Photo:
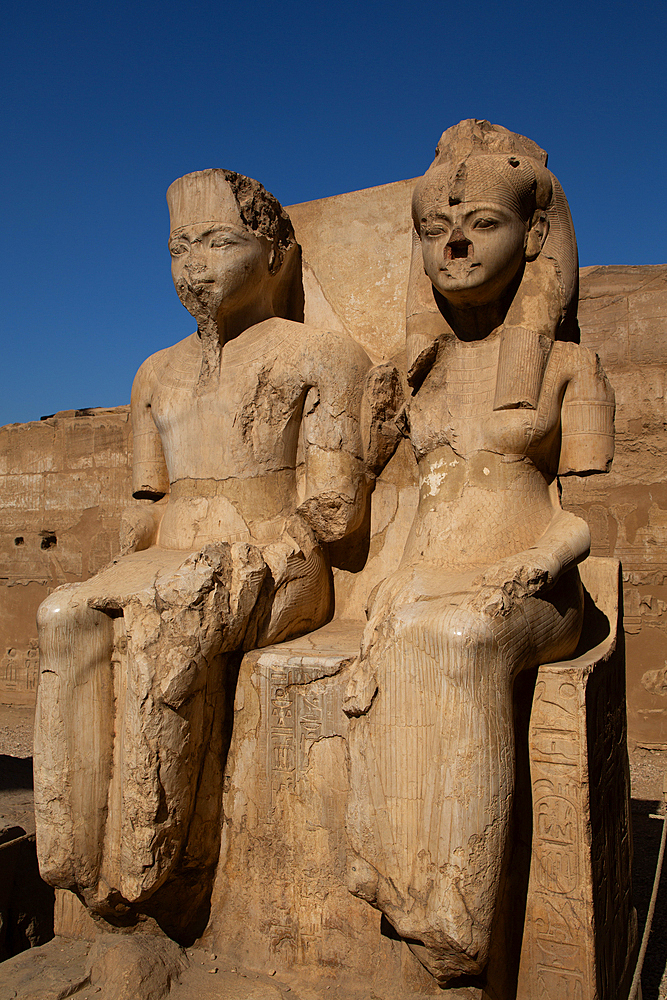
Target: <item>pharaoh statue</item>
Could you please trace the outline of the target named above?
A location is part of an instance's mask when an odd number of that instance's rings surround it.
[[[414,248],[408,296],[407,351],[412,395],[405,407],[403,425],[419,462],[419,505],[398,569],[371,594],[362,645],[347,691],[351,780],[346,824],[350,842],[349,887],[379,910],[441,984],[481,974],[488,958],[515,783],[513,686],[519,671],[570,656],[577,646],[583,620],[583,594],[577,566],[589,553],[590,537],[586,523],[561,508],[557,476],[607,470],[613,454],[613,393],[596,356],[578,345],[576,245],[568,206],[559,183],[546,167],[546,155],[534,142],[484,121],[468,120],[443,133],[432,165],[416,185],[413,198]]]
[[[327,544],[349,537],[364,519],[367,500],[359,430],[360,402],[369,359],[349,337],[304,326],[300,251],[289,218],[276,200],[258,183],[228,170],[210,169],[181,177],[169,187],[171,271],[179,298],[198,323],[196,333],[149,358],[140,368],[132,389],[133,491],[138,502],[121,524],[121,556],[89,581],[60,587],[41,605],[38,618],[41,665],[35,747],[35,798],[41,873],[50,884],[76,892],[93,913],[114,921],[131,921],[136,910],[153,916],[176,938],[195,929],[219,851],[220,788],[229,702],[242,652],[315,630],[331,618],[333,594]]]

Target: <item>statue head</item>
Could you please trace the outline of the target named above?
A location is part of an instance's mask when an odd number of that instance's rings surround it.
[[[442,134],[433,163],[417,183],[412,202],[414,229],[412,264],[408,289],[407,336],[408,366],[412,365],[437,337],[448,330],[447,307],[473,308],[499,302],[507,309],[505,324],[529,328],[552,339],[578,339],[576,316],[578,277],[576,242],[568,205],[559,182],[547,168],[547,154],[533,141],[485,120],[464,120]]]
[[[548,235],[547,209],[551,199],[552,190],[548,173],[532,157],[471,151],[459,162],[440,156],[416,186],[413,198],[413,221],[421,242],[424,268],[434,287],[450,304],[465,306],[485,305],[499,298],[521,271],[526,260],[536,260]]]
[[[172,262],[172,277],[181,302],[200,321],[203,314],[216,321],[227,315],[246,312],[250,318],[262,313],[299,319],[298,291],[299,249],[290,219],[278,201],[256,181],[231,171],[220,169],[209,169],[188,174],[175,181],[166,192],[171,219],[169,245]]]

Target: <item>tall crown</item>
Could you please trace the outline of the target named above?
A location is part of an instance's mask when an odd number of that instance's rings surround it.
[[[431,166],[459,162],[471,155],[498,154],[513,155],[518,157],[526,156],[539,162],[543,167],[547,167],[548,155],[539,145],[532,140],[517,133],[512,132],[502,126],[493,124],[485,120],[468,119],[462,121],[446,130],[442,135],[437,145],[435,159]]]
[[[166,194],[170,215],[170,231],[172,232],[185,226],[204,222],[233,220],[244,227],[236,197],[227,178],[228,172],[222,169],[212,168],[187,174],[173,182],[168,189]]]

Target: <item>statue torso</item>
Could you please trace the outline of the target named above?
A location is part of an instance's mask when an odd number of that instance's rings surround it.
[[[282,536],[286,519],[298,506],[296,472],[301,417],[305,398],[314,381],[309,343],[313,333],[302,325],[274,319],[257,325],[223,346],[219,377],[203,389],[197,387],[202,359],[201,345],[196,334],[153,357],[152,417],[159,434],[171,484],[169,503],[160,528],[159,544],[168,548],[191,548],[214,540],[271,542]]]
[[[161,440],[171,485],[183,479],[206,479],[245,478],[287,467],[294,469],[299,425],[295,417],[300,411],[311,380],[303,358],[302,344],[294,335],[293,324],[269,321],[249,330],[223,347],[219,378],[203,391],[196,391],[201,359],[201,347],[196,334],[172,348],[157,355],[154,364],[155,386],[152,397],[152,415]]]
[[[406,546],[404,564],[430,559],[455,572],[482,566],[532,545],[544,533],[559,505],[554,490],[554,446],[558,436],[562,385],[547,386],[545,379],[539,410],[519,409],[493,410],[500,337],[495,333],[485,340],[471,343],[451,341],[441,350],[435,363],[409,407],[410,437],[420,467],[420,506]]]

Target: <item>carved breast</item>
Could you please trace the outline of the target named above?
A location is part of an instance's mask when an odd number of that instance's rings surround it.
[[[409,421],[412,444],[418,461],[445,445],[466,459],[481,451],[507,456],[524,456],[535,451],[553,432],[559,422],[559,407],[548,406],[549,418],[537,427],[537,410],[523,409],[493,410],[500,339],[495,333],[484,341],[469,343],[450,341],[439,351],[436,362],[409,406]],[[553,386],[556,393],[561,389]]]

